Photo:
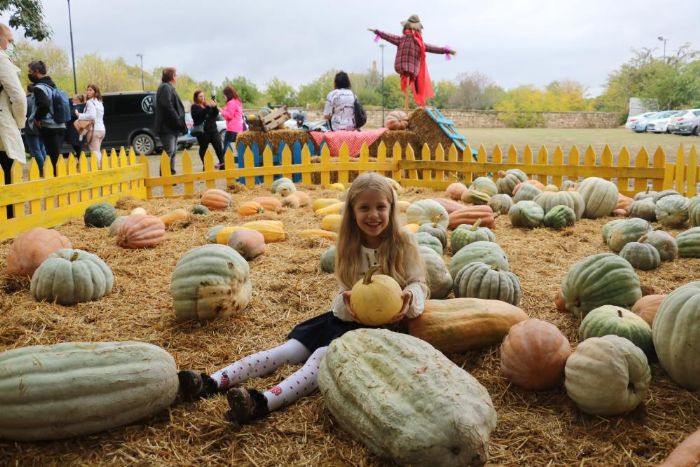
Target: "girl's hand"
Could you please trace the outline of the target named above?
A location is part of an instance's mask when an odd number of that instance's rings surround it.
[[[392,318],[391,323],[395,323],[401,321],[405,316],[411,304],[413,296],[412,292],[408,290],[403,290],[402,295],[403,305],[400,311]]]
[[[359,320],[356,315],[352,309],[350,302],[351,291],[343,291],[342,294],[344,303],[347,309],[354,321],[359,322]]]

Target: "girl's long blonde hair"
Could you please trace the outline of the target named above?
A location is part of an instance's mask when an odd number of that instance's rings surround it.
[[[386,198],[390,205],[389,225],[381,234],[381,242],[377,253],[382,273],[390,276],[396,280],[402,288],[413,282],[425,282],[425,267],[416,243],[412,236],[400,228],[395,192],[387,180],[382,176],[371,172],[359,175],[353,182],[347,194],[342,220],[336,245],[335,266],[336,276],[340,283],[347,289],[351,289],[361,275],[362,260],[361,256],[362,234],[358,226],[353,208],[359,194],[369,190],[381,194]]]

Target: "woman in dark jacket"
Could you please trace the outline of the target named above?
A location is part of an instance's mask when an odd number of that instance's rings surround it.
[[[203,164],[205,154],[210,143],[212,145],[219,162],[215,167],[224,170],[224,157],[222,145],[216,123],[217,117],[219,114],[217,103],[213,100],[206,101],[204,94],[202,90],[195,90],[193,97],[193,103],[190,110],[193,123],[192,135],[197,138],[199,145],[199,155]],[[201,125],[201,132],[194,130]]]

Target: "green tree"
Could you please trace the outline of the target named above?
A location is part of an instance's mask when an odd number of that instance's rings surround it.
[[[275,77],[274,77],[268,85],[265,93],[269,104],[274,105],[283,105],[292,106],[296,104],[297,96],[293,87],[287,83]]]
[[[484,110],[493,109],[496,103],[504,97],[505,92],[498,86],[485,74],[478,72],[459,74],[457,83],[454,90],[451,94],[447,105],[452,108],[465,109],[479,109]]]
[[[321,110],[323,108],[327,94],[334,88],[334,78],[337,71],[332,69],[324,73],[320,76],[310,83],[300,86],[298,96],[298,104],[309,109]]]
[[[232,85],[241,98],[244,106],[259,106],[266,105],[262,101],[262,95],[254,83],[241,76],[238,76],[232,79],[226,78],[221,85],[221,89],[228,85]],[[223,105],[226,102],[222,92],[217,91],[217,99],[219,103]]]
[[[22,27],[25,31],[25,36],[38,41],[43,41],[50,38],[52,34],[51,28],[45,23],[41,1],[39,0],[0,0],[0,13],[10,12],[9,26],[13,28]]]
[[[45,63],[48,73],[59,87],[66,90],[73,90],[72,72],[66,51],[49,41],[37,44],[27,41],[17,41],[11,55],[12,62],[21,69],[20,78],[24,86],[28,85],[28,80],[26,74],[28,64],[32,61],[41,60]]]

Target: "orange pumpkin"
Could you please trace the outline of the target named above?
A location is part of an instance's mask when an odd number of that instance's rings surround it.
[[[516,184],[513,190],[513,196],[514,196],[522,185],[523,184],[529,184],[534,186],[543,191],[545,187],[546,186],[539,181],[533,179],[529,179],[524,182],[519,182],[521,183]]]
[[[648,295],[641,298],[632,306],[631,311],[642,317],[651,327],[657,311],[662,301],[668,296],[664,294],[655,294],[653,295]]]
[[[224,190],[218,189],[207,189],[203,194],[200,203],[205,206],[211,210],[223,210],[229,208],[232,204],[232,196]]]
[[[250,216],[263,213],[264,209],[258,202],[252,201],[247,201],[239,205],[238,210],[239,215],[244,216]]]
[[[465,207],[465,205],[459,202],[450,199],[442,198],[434,198],[435,201],[445,208],[448,214]]]
[[[634,199],[621,194],[618,194],[618,200],[614,210],[613,209],[613,214],[615,217],[617,210],[621,210],[625,212],[624,216],[627,216],[629,213],[630,207]]]
[[[402,111],[397,110],[388,113],[385,119],[385,127],[391,130],[405,130],[408,126],[408,118],[406,113]]]
[[[468,190],[467,186],[460,182],[456,182],[451,184],[447,187],[446,192],[447,197],[451,199],[456,201],[460,201],[465,192]]]
[[[529,319],[520,322],[511,327],[500,348],[501,362],[500,368],[503,375],[514,384],[528,390],[541,390],[548,389],[560,384],[564,377],[564,368],[567,359],[572,352],[571,346],[568,340],[555,325],[538,319]]]
[[[117,243],[120,247],[133,249],[144,248],[152,248],[156,246],[164,240],[165,232],[165,225],[162,220],[158,217],[150,215],[135,215],[127,217],[125,221],[121,224],[117,233]]]
[[[262,197],[257,197],[252,200],[258,203],[267,211],[275,212],[279,212],[282,208],[282,204],[279,198],[270,196],[266,196]]]
[[[228,240],[228,245],[242,255],[245,259],[250,260],[265,252],[265,241],[262,233],[251,229],[240,229],[231,234]]]
[[[675,448],[667,458],[657,467],[697,467],[700,463],[700,429],[689,436]]]
[[[495,229],[495,218],[494,213],[491,207],[487,205],[473,205],[471,206],[464,206],[460,209],[452,212],[448,215],[449,223],[448,228],[453,229],[462,224],[466,224],[473,225],[477,220],[481,220],[480,227],[487,227],[491,229]]]
[[[34,272],[45,259],[52,253],[60,249],[67,248],[73,248],[70,240],[57,231],[52,229],[40,228],[35,228],[21,234],[15,239],[10,247],[7,257],[7,267],[6,271],[8,275],[32,276]]]

